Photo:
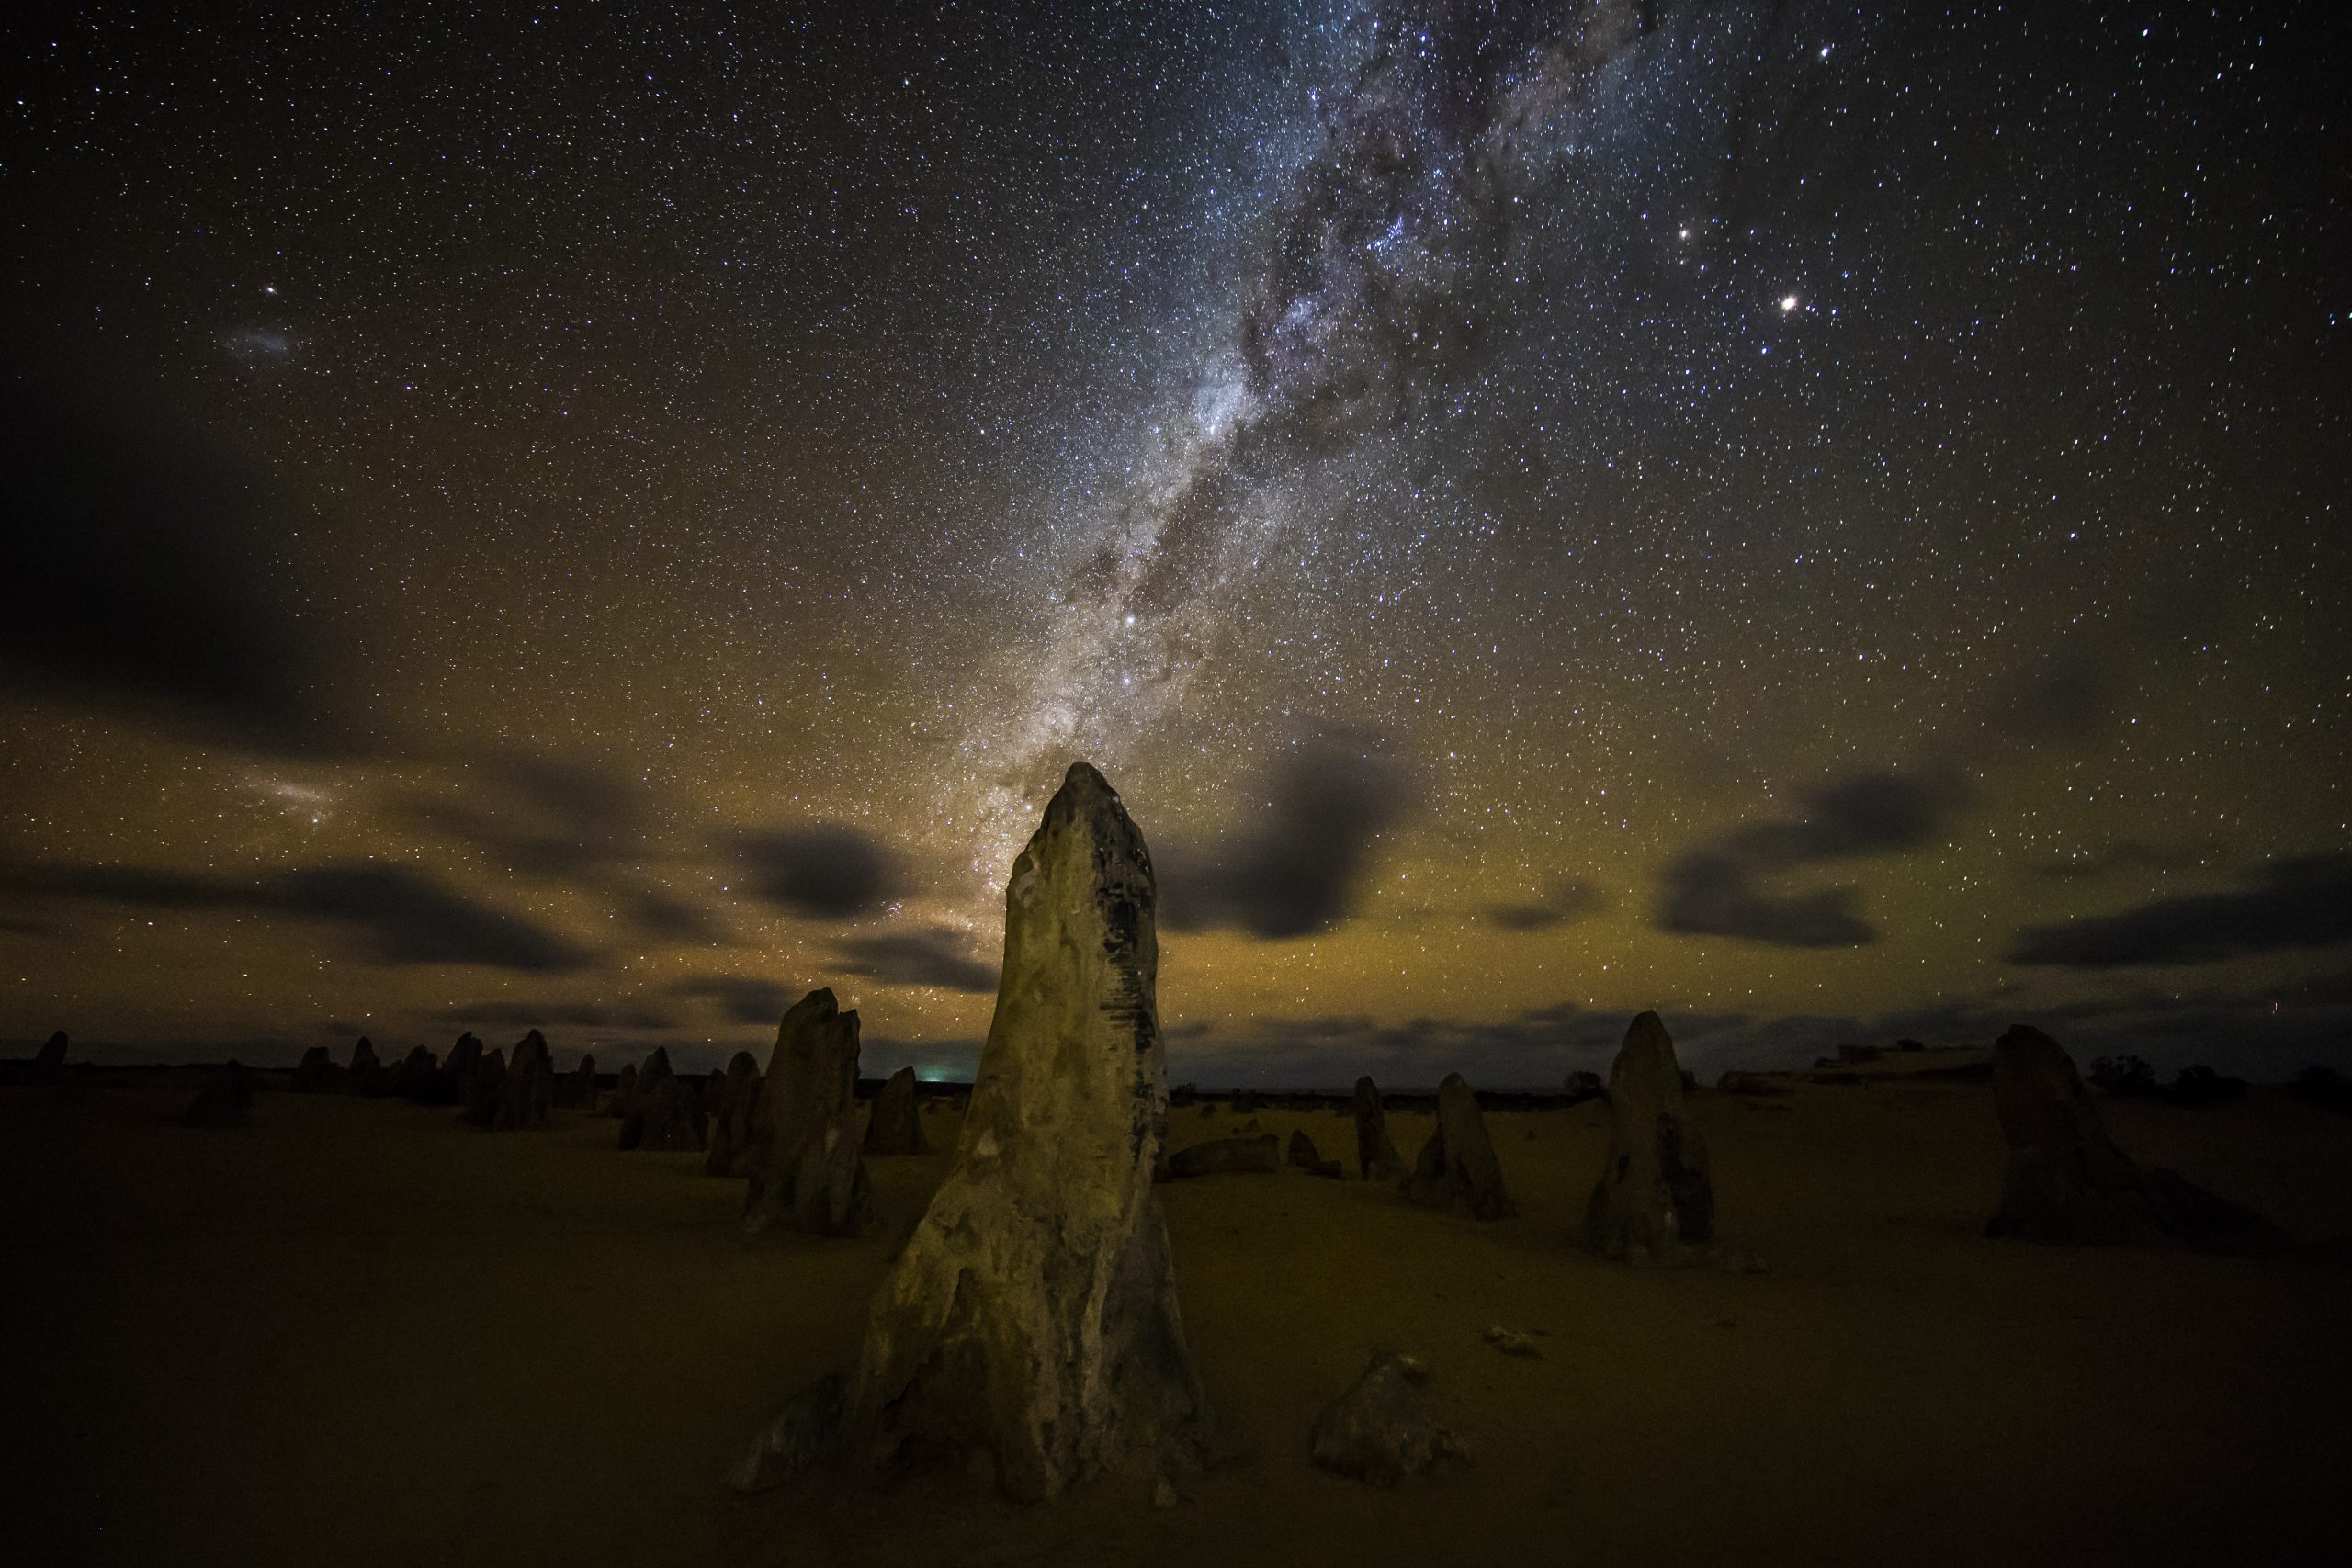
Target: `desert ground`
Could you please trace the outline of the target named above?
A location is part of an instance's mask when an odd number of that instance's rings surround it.
[[[1692,1108],[1712,1145],[1722,1235],[1771,1259],[1764,1275],[1628,1269],[1588,1255],[1572,1239],[1608,1135],[1604,1106],[1488,1115],[1521,1218],[1490,1223],[1406,1206],[1386,1186],[1297,1173],[1213,1177],[1163,1186],[1185,1318],[1202,1373],[1244,1456],[1195,1480],[1175,1508],[1154,1508],[1142,1483],[1106,1478],[1052,1506],[1018,1507],[963,1473],[860,1489],[820,1480],[746,1499],[718,1478],[786,1394],[854,1357],[869,1294],[953,1156],[953,1108],[926,1111],[934,1154],[870,1161],[886,1228],[864,1241],[737,1233],[741,1183],[705,1177],[700,1155],[616,1152],[614,1122],[560,1111],[548,1132],[489,1134],[406,1102],[267,1092],[246,1129],[181,1128],[189,1083],[103,1072],[79,1092],[0,1090],[6,1557],[21,1563],[1079,1563],[2303,1562],[2349,1558],[2342,1492],[2352,1428],[2352,1269],[2314,1259],[1993,1242],[1982,1236],[2003,1163],[1989,1091],[1981,1081],[1805,1085],[1775,1099],[1699,1093]],[[2259,1208],[2303,1240],[2352,1235],[2352,1122],[2265,1091],[2211,1109],[2112,1101],[2103,1109],[2124,1148]],[[1434,1412],[1474,1452],[1435,1479],[1382,1492],[1313,1467],[1307,1428],[1379,1346],[1423,1358]],[[1355,1168],[1346,1114],[1257,1112],[1265,1131],[1302,1128]],[[1235,1116],[1173,1111],[1171,1145],[1226,1133]],[[1496,1325],[1533,1337],[1541,1359],[1505,1356],[1481,1339]],[[1430,1118],[1391,1111],[1391,1132],[1409,1160]]]

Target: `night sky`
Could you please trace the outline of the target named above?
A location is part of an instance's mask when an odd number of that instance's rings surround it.
[[[2346,106],[2324,5],[1242,4],[892,7],[89,7],[11,21],[5,152],[6,535],[0,570],[0,1039],[72,1033],[118,1060],[509,1039],[531,1023],[613,1066],[659,1043],[695,1066],[762,1043],[802,988],[828,983],[865,1016],[866,1068],[967,1072],[991,1007],[1005,874],[1069,761],[1093,761],[1126,798],[1159,862],[1170,1073],[1208,1082],[1547,1084],[1605,1062],[1631,1011],[1657,1006],[1696,1065],[1799,1062],[1844,1040],[1978,1043],[2028,1018],[2072,1046],[2279,1076],[2352,1050],[2352,779]]]

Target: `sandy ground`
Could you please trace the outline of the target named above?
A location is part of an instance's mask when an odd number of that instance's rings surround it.
[[[1153,1510],[1139,1483],[1108,1480],[1048,1508],[1014,1508],[960,1474],[867,1493],[819,1486],[743,1501],[716,1477],[786,1393],[851,1357],[868,1295],[947,1156],[873,1162],[888,1230],[865,1243],[738,1235],[739,1184],[702,1178],[697,1156],[617,1154],[612,1122],[563,1115],[548,1134],[486,1135],[406,1104],[268,1094],[253,1129],[203,1133],[172,1126],[184,1090],[0,1091],[0,1490],[7,1561],[121,1563],[1000,1563],[2298,1562],[2352,1559],[2342,1499],[2352,1440],[2352,1269],[2301,1261],[2063,1249],[1981,1239],[2000,1163],[1987,1089],[1957,1085],[1807,1088],[1785,1100],[1701,1095],[1725,1234],[1774,1259],[1762,1278],[1631,1270],[1584,1256],[1568,1240],[1604,1143],[1601,1107],[1489,1117],[1523,1218],[1490,1224],[1405,1208],[1387,1189],[1297,1175],[1224,1177],[1164,1188],[1189,1329],[1208,1385],[1250,1457],[1201,1479],[1177,1509]],[[2218,1110],[2109,1107],[2125,1146],[2259,1206],[2304,1236],[2352,1233],[2352,1122],[2261,1094]],[[1477,1457],[1435,1482],[1385,1494],[1317,1472],[1305,1455],[1307,1427],[1379,1344],[1418,1351],[1433,1369],[1432,1404]],[[1351,1125],[1343,1116],[1261,1114],[1267,1131],[1302,1126],[1352,1166]],[[1509,1359],[1480,1341],[1489,1324],[1539,1334],[1543,1359]],[[1182,1111],[1177,1144],[1233,1122]],[[1427,1119],[1391,1119],[1409,1157]]]

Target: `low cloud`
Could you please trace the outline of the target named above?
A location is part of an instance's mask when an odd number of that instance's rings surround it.
[[[2352,855],[2329,852],[2267,865],[2244,890],[2162,897],[2111,915],[2032,926],[2020,932],[2007,956],[2013,964],[2105,970],[2143,964],[2195,964],[2222,962],[2237,956],[2317,948],[2352,942]]]
[[[1583,920],[1605,909],[1609,899],[1592,884],[1582,879],[1565,878],[1552,884],[1541,896],[1531,901],[1491,906],[1484,912],[1487,922],[1509,931],[1530,931],[1546,930]]]
[[[757,897],[787,913],[820,919],[843,919],[872,912],[888,903],[898,892],[899,874],[892,856],[878,840],[847,825],[828,823],[792,829],[739,834],[734,844],[749,890]]]
[[[841,974],[874,978],[887,985],[922,987],[971,993],[993,992],[998,985],[998,969],[975,957],[964,934],[949,927],[931,927],[913,931],[850,938],[840,944],[832,967]]]
[[[0,869],[0,888],[26,898],[103,903],[140,908],[198,911],[245,911],[339,930],[365,960],[388,965],[464,964],[537,974],[576,971],[590,961],[585,949],[550,929],[476,902],[407,867],[355,862],[270,871],[244,879],[148,868],[100,865],[19,864]]]
[[[670,994],[712,1002],[729,1021],[749,1024],[772,1024],[778,1021],[799,994],[783,983],[749,976],[713,974],[690,977],[669,987]]]
[[[1724,936],[1791,948],[1854,947],[1875,942],[1878,931],[1861,913],[1860,889],[1850,886],[1792,889],[1778,885],[1781,878],[1816,866],[1925,848],[1939,840],[1966,799],[1966,791],[1953,775],[1868,771],[1832,781],[1803,795],[1798,812],[1791,818],[1743,825],[1671,858],[1662,871],[1656,925],[1674,934]]]
[[[1260,809],[1216,848],[1178,844],[1160,856],[1161,920],[1170,931],[1235,928],[1265,941],[1293,938],[1333,929],[1355,912],[1363,892],[1374,851],[1380,835],[1400,817],[1415,793],[1404,766],[1354,736],[1336,735],[1303,743],[1285,755],[1264,781]]]

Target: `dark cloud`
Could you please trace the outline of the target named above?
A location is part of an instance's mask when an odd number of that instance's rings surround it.
[[[1540,897],[1532,901],[1490,906],[1484,914],[1488,922],[1507,931],[1523,931],[1545,930],[1587,919],[1607,908],[1608,899],[1594,885],[1582,879],[1564,878],[1548,886]]]
[[[8,497],[7,526],[0,529],[0,657],[20,687],[136,711],[216,739],[276,753],[329,754],[349,750],[351,736],[336,721],[324,641],[313,620],[298,614],[281,545],[285,507],[259,483],[191,450],[137,418],[35,388],[20,366],[0,370],[0,491]]]
[[[963,934],[948,927],[929,927],[918,931],[853,938],[841,942],[832,965],[841,974],[872,977],[885,984],[932,987],[971,993],[990,993],[998,985],[998,969],[976,958]]]
[[[1299,745],[1280,761],[1262,790],[1262,806],[1250,821],[1214,852],[1179,844],[1160,857],[1161,920],[1170,931],[1234,927],[1261,939],[1279,940],[1330,930],[1354,912],[1377,838],[1403,813],[1414,793],[1405,768],[1350,737],[1338,736]]]
[[[735,845],[750,891],[768,903],[793,914],[836,919],[848,919],[877,909],[897,895],[899,874],[891,855],[876,839],[846,825],[827,823],[795,829],[739,834]]]
[[[442,1009],[435,1017],[456,1027],[521,1028],[572,1027],[596,1029],[666,1030],[673,1027],[673,1021],[656,1010],[641,1006],[616,1007],[587,1002],[534,1002],[503,999]]]
[[[2100,969],[2145,964],[2213,964],[2243,954],[2284,952],[2352,942],[2352,855],[2328,852],[2263,867],[2252,886],[2240,891],[2181,896],[2157,899],[2112,915],[2032,926],[2021,932],[2007,956],[2012,964]]]
[[[624,886],[615,889],[612,895],[638,934],[652,942],[710,944],[723,941],[726,933],[706,910],[661,890],[640,885]]]
[[[2052,880],[2083,880],[2133,874],[2164,874],[2200,865],[2221,852],[2222,846],[2211,840],[2168,846],[2134,840],[2119,840],[2100,849],[2050,861],[2033,868],[2037,875]]]
[[[1656,924],[1676,934],[1727,936],[1789,948],[1863,946],[1876,940],[1877,931],[1860,913],[1859,890],[1848,885],[1800,890],[1776,887],[1772,879],[1813,866],[1924,848],[1937,841],[1966,798],[1966,790],[1954,775],[1868,771],[1832,781],[1803,795],[1798,813],[1788,819],[1744,825],[1670,859],[1663,870]]]
[[[799,993],[783,983],[734,975],[710,974],[684,979],[670,987],[671,994],[710,1001],[731,1021],[749,1024],[770,1024],[779,1021]]]
[[[0,888],[25,897],[100,902],[143,908],[196,911],[246,911],[341,930],[367,960],[390,965],[469,964],[530,973],[568,972],[585,966],[589,953],[552,930],[483,906],[409,868],[365,862],[267,871],[247,879],[130,866],[22,864],[0,868]]]

